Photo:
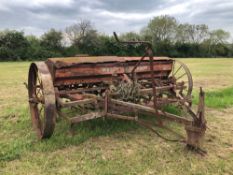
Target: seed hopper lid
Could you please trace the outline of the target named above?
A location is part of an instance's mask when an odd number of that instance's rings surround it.
[[[72,57],[54,58],[50,58],[49,57],[48,62],[51,62],[57,68],[69,67],[78,65],[79,64],[93,64],[98,63],[123,62],[127,62],[138,61],[142,58],[140,57],[127,57],[109,56],[81,56],[77,57]],[[167,57],[154,57],[154,60],[172,60],[171,58]],[[143,60],[147,61],[150,59],[147,57]]]

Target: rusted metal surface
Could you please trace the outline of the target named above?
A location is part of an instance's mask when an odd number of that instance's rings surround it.
[[[157,118],[158,124],[161,127],[168,128],[163,125],[163,120],[169,120],[184,125],[187,133],[187,145],[195,147],[200,147],[206,128],[206,123],[204,113],[204,93],[201,88],[197,114],[191,109],[192,101],[192,95],[193,83],[191,74],[187,66],[179,61],[165,57],[154,57],[151,44],[147,42],[138,42],[120,42],[123,44],[143,44],[145,47],[145,54],[141,57],[132,57],[100,56],[96,57],[82,56],[66,58],[50,58],[44,62],[32,63],[29,73],[29,98],[32,120],[37,132],[39,138],[46,138],[51,136],[54,130],[55,124],[55,113],[69,121],[71,125],[84,121],[102,117],[135,121],[139,124],[148,128],[154,130],[150,125],[141,118],[141,114],[148,114],[153,117]],[[163,110],[165,106],[172,104],[181,106],[186,110],[189,118],[172,114]],[[67,110],[62,110],[65,108],[74,109],[79,109],[76,115],[70,118],[67,114]],[[38,108],[39,103],[46,112],[41,115]],[[37,98],[37,88],[41,91],[41,97]],[[39,79],[37,84],[37,77]]]
[[[127,57],[109,56],[94,56],[96,57],[91,56],[89,57],[75,57],[57,58],[50,58],[46,61],[49,62],[50,62],[55,65],[56,68],[60,68],[69,67],[75,66],[80,64],[91,63],[95,64],[96,63],[101,63],[122,62],[136,62],[140,60],[142,58],[140,57]],[[171,60],[170,58],[166,57],[154,57],[155,62],[156,61],[163,60]],[[144,60],[148,61],[149,59],[148,57],[144,59]]]
[[[29,104],[30,108],[31,116],[34,128],[35,128],[38,138],[42,139],[43,138],[49,138],[52,134],[54,130],[55,124],[56,105],[54,88],[53,85],[51,76],[47,66],[44,62],[35,62],[37,63],[32,63],[29,70],[28,85]]]
[[[97,63],[93,65],[83,64],[85,65],[79,65],[74,67],[59,69],[56,70],[55,75],[56,78],[76,77],[81,77],[95,75],[101,76],[102,75],[125,74],[123,73],[127,74],[132,72],[133,66],[134,65],[130,66],[132,65],[126,63],[122,64],[112,63],[107,63],[101,64]],[[167,62],[157,62],[153,64],[153,69],[157,71],[158,72],[162,71],[167,72],[169,73],[172,69],[172,61],[169,63],[165,64],[163,64]],[[136,73],[149,73],[150,69],[150,65],[146,62],[142,64],[137,68]]]

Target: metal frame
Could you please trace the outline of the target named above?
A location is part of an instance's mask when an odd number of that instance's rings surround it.
[[[30,67],[28,83],[29,91],[29,102],[31,111],[31,115],[34,126],[40,139],[49,138],[53,133],[55,125],[55,113],[69,121],[71,125],[93,119],[102,117],[135,121],[141,125],[153,130],[151,123],[142,119],[138,114],[143,113],[150,114],[158,119],[157,126],[166,128],[163,122],[164,119],[185,125],[187,136],[186,142],[190,147],[199,148],[203,139],[206,128],[206,121],[204,115],[204,99],[205,95],[202,89],[200,89],[198,110],[195,114],[191,108],[192,102],[191,98],[192,86],[192,76],[186,65],[178,61],[167,58],[161,59],[161,65],[157,66],[159,59],[154,59],[152,47],[149,42],[141,41],[137,41],[121,42],[114,32],[115,39],[122,44],[141,44],[145,46],[145,54],[140,58],[130,58],[124,59],[119,57],[107,58],[106,57],[89,59],[89,57],[79,59],[77,58],[61,59],[57,58],[53,59],[49,59],[45,62],[32,63]],[[150,96],[147,105],[143,105],[135,101],[121,99],[119,92],[111,90],[111,86],[116,79],[118,83],[123,81],[132,88],[130,93],[132,93],[133,89],[138,86],[137,93],[144,97]],[[186,118],[163,111],[161,106],[174,103],[177,104],[185,109],[192,118]],[[85,113],[68,118],[66,114],[61,109],[76,107],[86,111]],[[150,83],[149,87],[146,86],[142,88],[143,85],[136,82],[140,75],[141,80],[146,79]],[[42,116],[38,111],[38,105],[41,104],[45,111]],[[177,81],[184,76],[188,77],[188,83]],[[184,73],[175,78],[175,74],[182,68]],[[41,90],[41,97],[37,98],[37,89]],[[175,63],[179,64],[178,69],[174,72]],[[158,77],[164,77],[165,72],[165,78],[158,82]],[[182,94],[186,88],[188,94]],[[163,97],[164,92],[168,94],[167,97]],[[170,72],[170,66],[172,62],[172,72]],[[160,85],[164,80],[166,84]],[[168,78],[168,72],[172,75]],[[132,115],[127,115],[130,111]],[[38,78],[39,86],[36,79]],[[64,102],[64,98],[68,100]],[[96,82],[100,83],[97,86]],[[126,70],[126,63],[128,67]],[[149,70],[147,67],[149,64]]]

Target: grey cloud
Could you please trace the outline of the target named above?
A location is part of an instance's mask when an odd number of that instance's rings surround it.
[[[118,11],[125,12],[145,12],[153,10],[165,4],[163,0],[149,0],[145,1],[139,0],[127,0],[129,1],[123,0],[106,0],[101,2],[105,2],[100,7],[105,9],[108,10],[115,12],[120,12]]]
[[[31,33],[39,35],[51,28],[62,29],[72,24],[80,19],[86,19],[91,20],[99,31],[111,34],[114,30],[118,32],[138,31],[148,23],[148,21],[156,15],[167,14],[174,16],[181,22],[198,23],[204,23],[208,25],[213,29],[218,28],[222,28],[230,31],[233,35],[233,2],[225,0],[210,0],[202,1],[192,0],[188,1],[184,0],[170,0],[166,1],[162,0],[149,0],[145,1],[139,0],[93,0],[89,1],[83,0],[71,0],[63,1],[69,3],[66,5],[61,4],[57,5],[55,0],[48,4],[44,3],[35,5],[34,0],[31,0],[29,5],[26,0],[21,0],[14,4],[12,1],[0,0],[5,2],[0,4],[0,29],[10,28],[19,29],[24,29],[26,33]],[[37,4],[40,0],[36,0]]]

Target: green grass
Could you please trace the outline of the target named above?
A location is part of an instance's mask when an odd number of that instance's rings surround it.
[[[228,87],[228,88],[212,91],[207,91],[205,94],[205,102],[206,106],[213,108],[221,109],[222,108],[228,108],[232,106],[233,106],[233,87]],[[195,93],[194,103],[197,104],[198,102],[198,93]]]
[[[199,86],[202,86],[206,92],[206,103],[208,107],[206,114],[209,129],[207,129],[204,148],[208,151],[208,155],[203,157],[186,150],[184,144],[165,141],[150,131],[132,122],[113,120],[103,120],[101,119],[85,122],[75,126],[76,135],[72,136],[69,132],[69,125],[64,120],[60,120],[56,125],[54,135],[48,140],[38,141],[32,128],[28,107],[27,98],[27,91],[23,84],[27,79],[27,75],[29,62],[0,63],[0,174],[6,175],[11,174],[87,174],[87,175],[98,174],[164,174],[232,174],[233,170],[233,142],[232,138],[233,112],[232,96],[233,74],[233,59],[182,59],[190,68],[193,75],[195,91],[196,93]],[[160,133],[169,138],[176,138],[175,136],[163,129],[157,128]],[[182,126],[167,123],[174,129],[183,134],[185,134]],[[179,114],[180,111],[173,107],[167,106],[167,111]]]

